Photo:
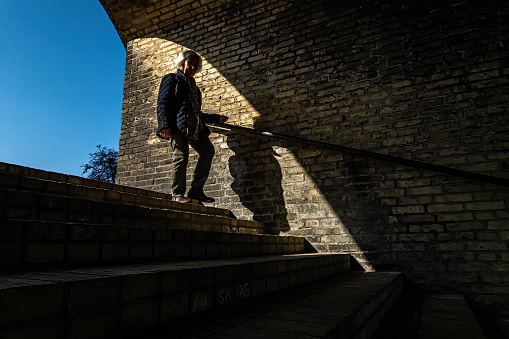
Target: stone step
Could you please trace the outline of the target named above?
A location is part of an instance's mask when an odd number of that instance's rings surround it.
[[[463,296],[458,294],[426,294],[423,301],[421,319],[418,331],[420,338],[448,338],[452,339],[456,338],[469,339],[484,339],[486,338],[474,315]]]
[[[80,338],[117,337],[139,331],[149,330],[168,322],[205,311],[220,310],[266,294],[349,271],[350,256],[346,254],[331,254],[318,253],[247,258],[167,263],[131,265],[101,268],[73,269],[0,275],[0,337],[51,337]],[[336,300],[336,306],[344,303],[334,295],[321,301],[331,306],[331,300]]]
[[[9,220],[0,220],[0,267],[3,271],[24,270],[46,267],[69,267],[155,261],[196,260],[250,256],[304,253],[313,249],[303,237],[227,233],[193,230],[159,228],[155,229],[129,226],[121,226],[94,224]]]
[[[373,339],[389,339],[394,337],[409,339],[454,339],[458,338],[467,339],[502,338],[496,328],[496,324],[489,324],[490,336],[486,335],[464,297],[458,294],[434,294],[415,289],[405,289],[401,297],[396,303],[381,324],[377,332],[373,335]]]
[[[199,214],[235,218],[230,210],[201,205],[196,201],[192,204],[182,204],[171,201],[172,195],[137,188],[102,182],[75,176],[46,171],[0,162],[0,188],[21,193],[10,198],[25,199],[30,202],[27,192],[40,193],[49,196],[75,198],[84,201],[94,201],[122,205],[169,210]],[[250,222],[251,226],[257,224],[262,227],[260,223]]]
[[[332,277],[276,293],[267,298],[256,300],[247,305],[240,305],[224,311],[189,317],[186,321],[172,322],[157,334],[152,336],[153,339],[161,339],[170,337],[181,338],[301,338],[370,338],[377,328],[385,315],[400,296],[403,288],[403,280],[400,273],[376,272],[351,272],[343,275]]]
[[[126,204],[121,201],[106,201],[92,200],[69,196],[63,196],[53,195],[48,192],[21,191],[0,186],[0,219],[51,222],[64,222],[84,224],[109,224],[121,226],[132,226],[150,228],[194,229],[226,232],[255,234],[266,233],[263,223],[247,220],[240,220],[225,213],[215,213],[219,209],[211,209],[204,206],[192,204],[183,204],[166,201],[171,205],[165,206],[162,202],[159,207],[142,205],[141,206]]]

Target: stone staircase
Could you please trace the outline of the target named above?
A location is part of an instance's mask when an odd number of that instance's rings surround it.
[[[268,323],[267,317],[274,319],[261,333],[290,333],[295,336],[356,338],[362,338],[373,333],[382,318],[402,291],[401,274],[350,272],[350,255],[338,253],[318,253],[301,237],[268,235],[262,223],[237,219],[227,210],[195,204],[187,205],[171,202],[170,195],[8,164],[0,164],[0,338],[63,338],[142,337],[166,332],[166,337],[189,337],[191,333],[186,326],[203,318],[212,319],[223,312],[239,312],[237,307],[244,307],[243,315],[253,321],[260,319],[258,325],[248,323],[229,331],[248,333],[247,328]],[[316,310],[328,315],[326,325],[321,321],[298,330],[288,321],[276,321],[285,310],[275,308],[284,305],[305,317],[307,311]],[[256,308],[265,310],[265,317],[249,316]]]

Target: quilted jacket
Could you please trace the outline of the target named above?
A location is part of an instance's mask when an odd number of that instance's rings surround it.
[[[184,76],[179,69],[176,73],[171,73],[164,76],[161,80],[157,102],[157,113],[158,127],[156,132],[158,136],[161,129],[166,128],[170,128],[172,134],[187,134],[188,120],[188,110],[191,106],[189,97],[190,91],[189,85],[186,81]],[[202,121],[206,122],[219,122],[220,115],[216,114],[207,114],[201,113]],[[208,135],[211,133],[207,126],[203,124],[203,131]],[[202,103],[202,98],[201,93],[198,89],[198,96],[200,108]]]

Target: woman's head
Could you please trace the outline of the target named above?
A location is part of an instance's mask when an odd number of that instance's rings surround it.
[[[189,77],[193,77],[196,73],[201,71],[202,67],[202,59],[195,51],[188,50],[179,54],[175,62],[177,68],[181,70],[185,75]]]

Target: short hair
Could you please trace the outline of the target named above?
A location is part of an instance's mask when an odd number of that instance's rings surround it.
[[[189,58],[192,57],[196,57],[200,60],[199,61],[197,72],[200,72],[202,69],[202,58],[195,52],[191,50],[189,50],[179,53],[178,57],[174,60],[174,63],[178,69],[183,70],[185,61]]]

